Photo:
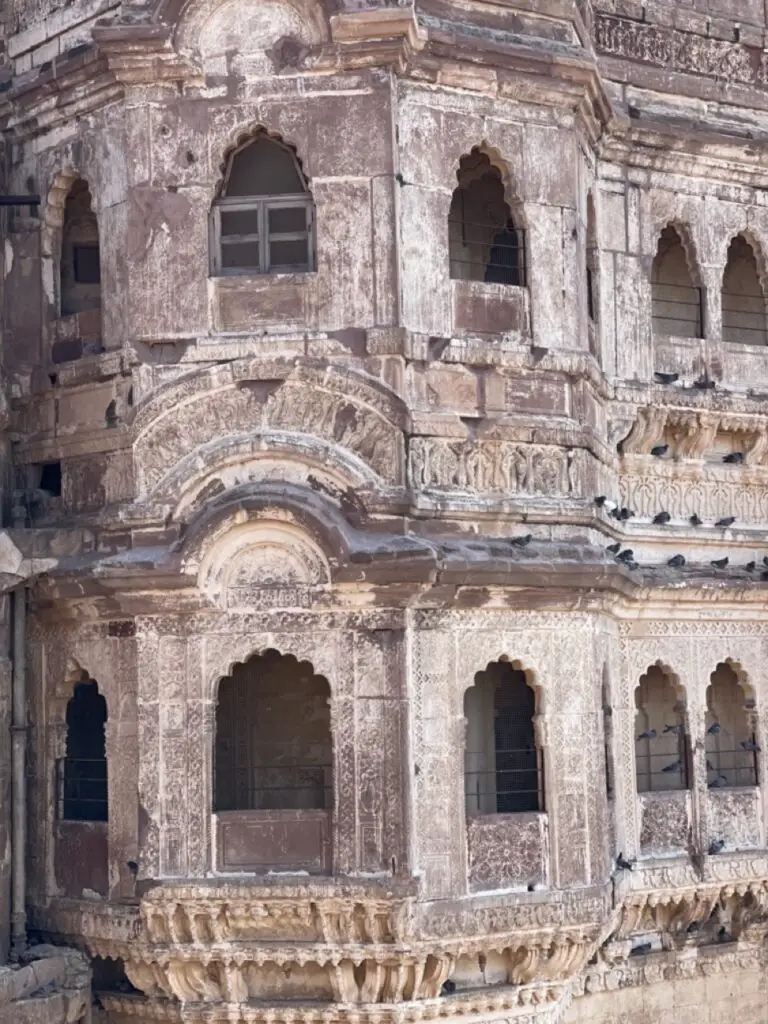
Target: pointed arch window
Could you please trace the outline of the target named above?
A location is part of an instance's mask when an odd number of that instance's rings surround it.
[[[727,342],[756,345],[765,345],[768,341],[766,317],[766,302],[754,248],[744,236],[738,235],[730,242],[722,289],[722,324],[723,340]]]
[[[212,207],[211,224],[211,254],[212,272],[218,275],[298,273],[314,271],[315,263],[313,199],[294,152],[282,142],[260,133],[235,149],[228,159],[220,192]]]
[[[453,194],[449,212],[449,253],[450,278],[524,287],[526,283],[526,257],[525,234],[507,200],[505,187],[500,171],[480,149],[475,146],[469,155],[462,156],[457,174],[458,185]]]
[[[465,692],[464,707],[466,723],[465,762],[465,806],[468,814],[497,814],[544,810],[544,787],[543,762],[535,734],[536,694],[528,684],[525,673],[504,660],[490,664],[485,671],[477,672],[474,684]]]
[[[658,336],[672,336],[682,338],[703,338],[703,289],[693,280],[681,236],[675,227],[670,224],[662,231],[653,263],[651,280],[653,333]]]
[[[754,710],[748,707],[749,702],[733,668],[728,663],[720,663],[711,675],[706,694],[707,706],[705,743],[707,780],[709,789],[723,788],[752,787],[758,784],[758,745],[755,731]]]
[[[77,179],[71,187],[65,201],[60,269],[60,301],[62,317],[101,307],[101,277],[98,221],[92,207],[92,199],[88,183],[82,179]]]
[[[691,776],[690,749],[686,728],[685,707],[681,695],[667,673],[659,665],[652,665],[642,677],[636,690],[635,745],[636,780],[638,793],[689,789]]]
[[[76,683],[66,710],[66,755],[59,767],[59,819],[67,821],[108,821],[108,790],[105,733],[107,718],[106,700],[99,690],[97,682],[86,678]]]

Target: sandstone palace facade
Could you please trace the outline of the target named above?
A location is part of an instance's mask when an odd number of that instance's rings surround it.
[[[0,423],[0,1016],[4,1024],[756,1024],[768,1022],[768,5],[761,0],[6,0],[0,12],[0,249],[2,332]]]

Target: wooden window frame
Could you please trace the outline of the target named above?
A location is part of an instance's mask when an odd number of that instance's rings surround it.
[[[214,202],[211,215],[211,271],[214,276],[245,276],[315,272],[314,228],[315,224],[313,200],[311,194],[301,194],[261,197],[223,197]],[[247,244],[256,242],[259,246],[259,267],[224,267],[222,257],[223,245]],[[303,208],[305,212],[305,230],[296,232],[268,232],[268,221],[270,210]],[[270,247],[272,242],[293,241],[307,241],[307,262],[299,264],[272,264],[270,258]],[[257,212],[258,222],[258,233],[222,236],[221,214],[239,212]]]

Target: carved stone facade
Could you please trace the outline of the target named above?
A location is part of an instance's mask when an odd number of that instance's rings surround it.
[[[440,1019],[471,1024],[669,1024],[690,1019],[749,1024],[765,1021],[768,920],[768,441],[768,210],[764,151],[768,48],[764,0],[124,0],[115,3],[14,0],[0,12],[0,121],[4,194],[39,195],[40,205],[2,207],[3,529],[0,540],[0,890],[0,1021],[81,1024],[395,1024]]]

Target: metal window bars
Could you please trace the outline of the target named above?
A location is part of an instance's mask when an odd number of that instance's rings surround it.
[[[491,808],[484,813],[514,813],[530,811],[541,811],[545,810],[544,789],[544,763],[542,750],[527,748],[499,749],[495,751],[496,766],[491,769],[465,769],[465,802],[467,807],[483,814],[483,808]],[[467,760],[476,763],[486,757],[486,752],[467,752]]]
[[[58,821],[108,821],[108,782],[106,758],[85,759],[64,757],[56,760],[56,807]]]
[[[646,751],[636,755],[637,788],[639,792],[662,792],[686,790],[690,788],[691,769],[689,747],[686,737],[681,737],[676,750],[657,753]],[[645,742],[640,740],[635,742]]]
[[[449,244],[451,272],[452,278],[523,287],[528,287],[526,229],[496,223],[468,221],[461,217],[450,217],[449,222],[449,234],[452,239],[456,235],[460,240]]]
[[[705,293],[703,288],[655,283],[652,287],[652,317],[654,333],[675,336],[676,332],[658,330],[660,324],[684,324],[694,329],[696,338],[703,338],[703,327],[705,320]],[[665,296],[659,295],[659,289],[663,289]],[[680,336],[687,336],[684,331]]]

